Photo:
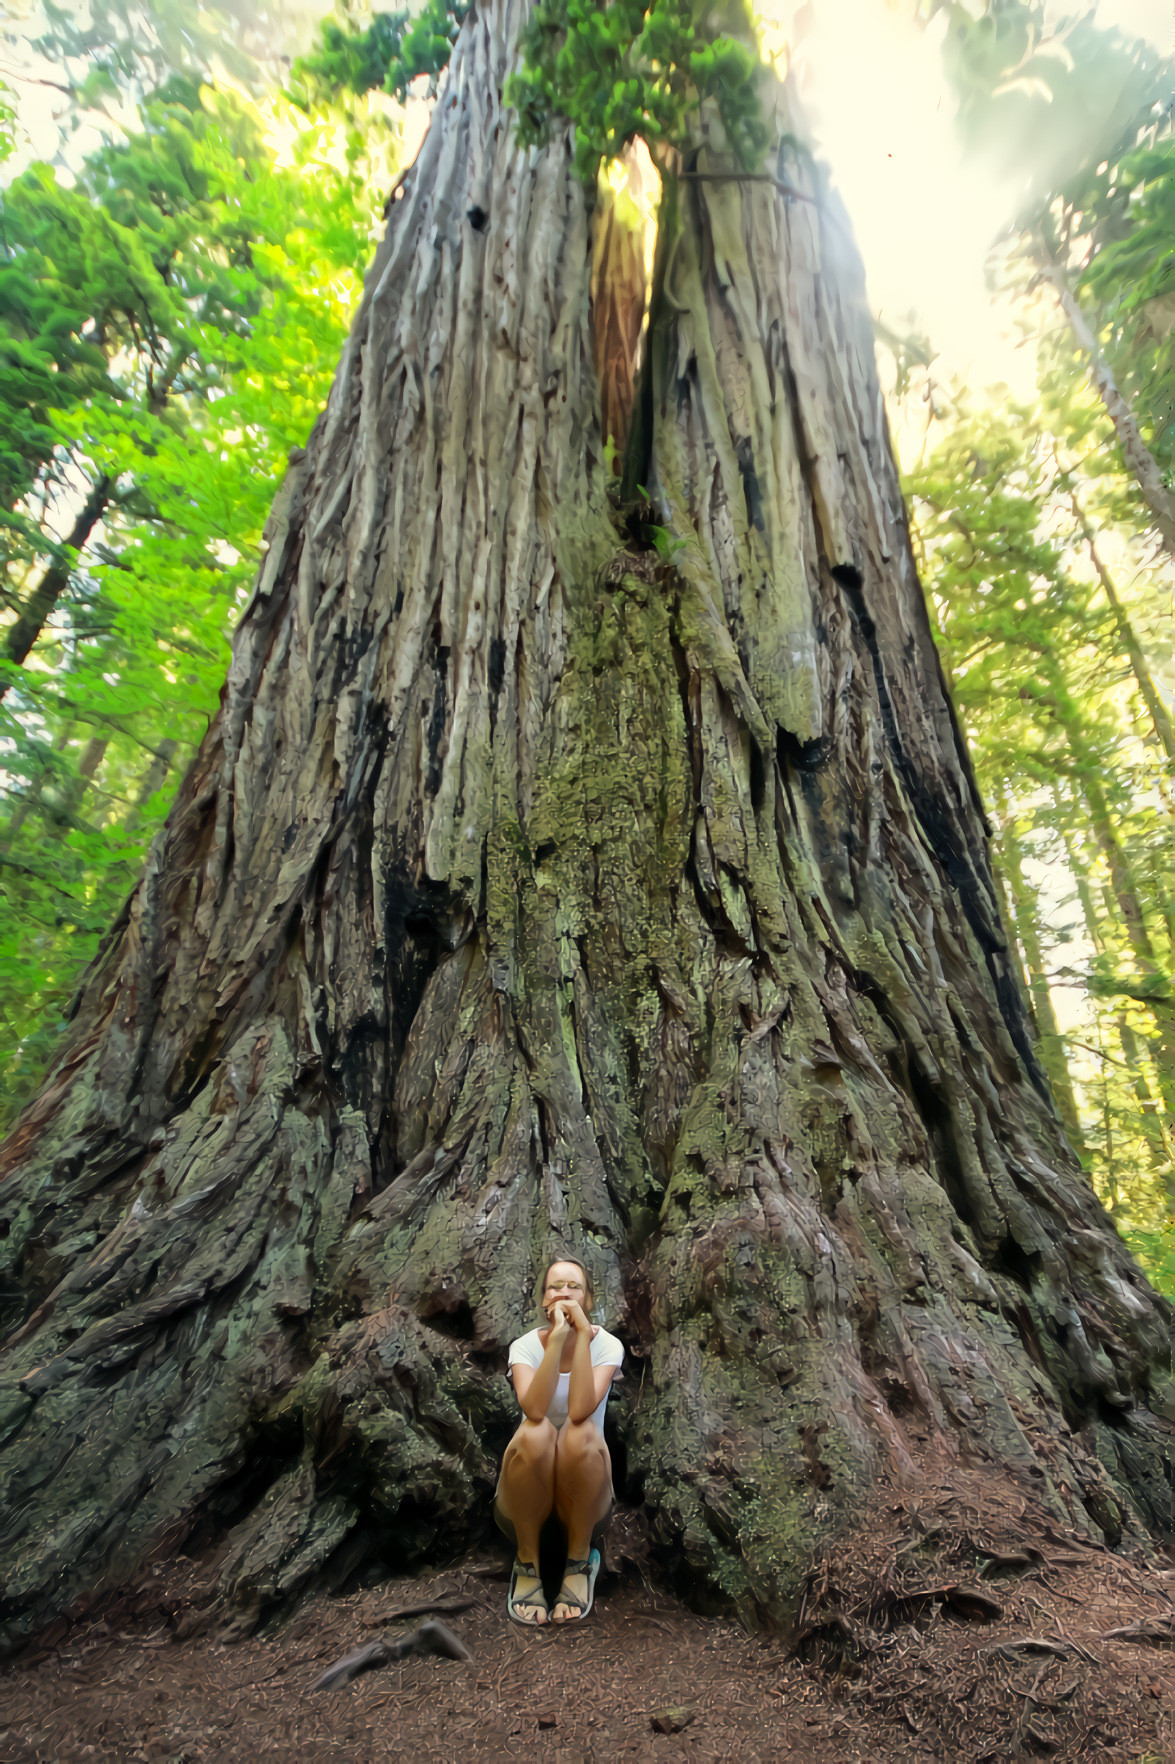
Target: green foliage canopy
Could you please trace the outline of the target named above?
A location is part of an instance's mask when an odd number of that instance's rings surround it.
[[[542,144],[556,115],[575,124],[577,169],[593,185],[600,161],[616,157],[630,139],[640,136],[665,170],[666,150],[683,152],[696,142],[699,113],[710,112],[720,120],[728,148],[745,171],[757,168],[770,144],[759,92],[763,70],[749,12],[741,0],[715,7],[682,0],[613,0],[602,6],[594,0],[539,0],[525,34],[526,66],[512,81],[507,96],[520,112],[522,140]]]
[[[628,141],[641,136],[655,157],[690,147],[701,111],[720,119],[727,146],[745,170],[758,166],[770,142],[758,91],[763,69],[746,0],[725,0],[718,6],[683,0],[537,0],[524,34],[525,66],[511,81],[505,96],[520,112],[520,136],[525,144],[544,145],[555,117],[567,118],[575,125],[577,170],[594,187],[599,163],[619,155]],[[292,86],[304,102],[325,86],[360,94],[379,88],[401,99],[413,81],[425,73],[435,85],[468,8],[467,0],[428,0],[416,19],[406,12],[378,15],[366,30],[328,20],[322,28],[320,49],[295,63]]]
[[[290,82],[292,97],[306,107],[317,98],[345,93],[358,97],[379,89],[402,101],[413,83],[423,75],[433,84],[447,65],[461,25],[469,11],[470,0],[428,0],[415,16],[407,10],[376,14],[367,29],[328,18],[321,25],[319,49],[295,61]]]
[[[1175,957],[1175,825],[1169,792],[1170,762],[1143,695],[1150,682],[1146,659],[1161,612],[1161,577],[1136,568],[1132,592],[1116,611],[1107,593],[1115,589],[1103,552],[1116,557],[1137,524],[1133,503],[1105,461],[1112,451],[1087,398],[1071,389],[1072,411],[1054,387],[1051,408],[1004,413],[956,407],[936,443],[906,479],[913,534],[954,701],[966,728],[982,792],[993,812],[995,846],[1011,927],[1017,933],[1049,1071],[1059,1098],[1076,1082],[1086,1160],[1094,1179],[1154,1272],[1175,1252],[1175,1231],[1163,1227],[1175,1201],[1170,1120],[1175,1100],[1175,1017],[1171,1004]],[[1082,434],[1081,451],[1066,445],[1065,430]],[[1062,1008],[1059,1034],[1052,1001]]]
[[[138,131],[95,148],[72,183],[44,164],[31,166],[4,192],[0,257],[0,430],[10,439],[0,464],[4,602],[13,621],[29,613],[82,499],[98,497],[100,517],[67,568],[28,661],[0,673],[0,754],[7,819],[0,821],[0,1014],[6,1029],[0,1072],[6,1114],[28,1093],[58,1038],[61,1009],[132,880],[184,762],[206,726],[227,667],[227,632],[252,579],[263,524],[290,448],[304,442],[322,403],[342,347],[377,219],[362,134],[340,114],[294,123],[271,115],[290,143],[281,159],[266,137],[266,118],[247,99],[176,76],[142,103]]]
[[[1089,228],[1091,243],[1078,289],[1092,306],[1105,350],[1170,484],[1175,466],[1175,138],[1167,129],[1098,172],[1071,219],[1070,228]]]
[[[995,173],[1017,181],[1023,198],[1007,258],[1012,285],[1031,286],[1045,265],[1058,267],[1078,296],[1099,347],[1133,408],[1145,439],[1171,486],[1175,452],[1175,137],[1171,96],[1175,83],[1175,64],[1148,44],[1099,25],[1092,13],[1051,20],[1041,0],[1005,0],[973,18],[964,6],[952,5],[946,65],[959,95],[961,129],[972,153]],[[1081,374],[1087,365],[1075,352],[1071,371]]]

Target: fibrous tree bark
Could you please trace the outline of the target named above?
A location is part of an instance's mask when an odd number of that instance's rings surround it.
[[[225,1533],[217,1585],[242,1624],[313,1577],[374,1556],[399,1563],[478,1532],[514,1410],[503,1375],[505,1344],[532,1320],[533,1280],[553,1248],[586,1255],[632,1359],[617,1403],[628,1495],[645,1501],[661,1557],[702,1599],[759,1619],[784,1619],[811,1546],[880,1474],[913,1474],[926,1442],[1012,1466],[1077,1523],[1117,1536],[1171,1523],[1171,1313],[1136,1270],[1066,1148],[1034,1052],[994,898],[981,811],[930,638],[885,429],[858,266],[840,218],[790,148],[771,179],[743,180],[706,130],[666,187],[628,473],[648,499],[623,506],[608,481],[591,342],[592,215],[563,129],[544,150],[521,150],[503,98],[522,0],[487,0],[465,21],[422,153],[399,191],[323,421],[287,476],[216,722],[85,989],[62,1061],[7,1143],[0,1189],[11,1325],[0,1388],[4,1621],[10,1642],[184,1538]]]

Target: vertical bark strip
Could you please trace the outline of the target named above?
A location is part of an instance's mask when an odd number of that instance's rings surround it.
[[[644,1495],[666,1563],[704,1599],[754,1617],[784,1618],[811,1546],[877,1474],[913,1474],[926,1441],[987,1454],[1037,1482],[1058,1512],[1110,1534],[1169,1522],[1171,1312],[1145,1284],[1065,1150],[1037,1067],[988,868],[983,819],[931,642],[886,434],[857,262],[834,210],[734,179],[672,181],[666,190],[638,429],[661,545],[610,509],[590,315],[591,219],[565,134],[524,153],[501,99],[524,0],[487,0],[464,24],[429,134],[394,206],[325,415],[283,486],[217,718],[82,996],[67,1051],[2,1151],[0,1266],[11,1331],[0,1360],[0,1617],[9,1643],[190,1533],[225,1536],[218,1589],[242,1626],[310,1579],[376,1556],[399,1564],[480,1529],[513,1409],[501,1370],[550,1250],[585,1254],[635,1368],[618,1401],[631,1498]]]

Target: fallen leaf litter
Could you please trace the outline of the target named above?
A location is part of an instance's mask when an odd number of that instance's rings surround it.
[[[521,1742],[537,1760],[803,1760],[807,1764],[982,1764],[1032,1757],[1114,1764],[1145,1758],[1175,1764],[1175,1585],[1169,1560],[1126,1559],[1059,1530],[1018,1486],[965,1472],[956,1463],[912,1489],[883,1491],[856,1527],[812,1564],[796,1636],[749,1635],[728,1621],[695,1615],[645,1570],[604,1578],[589,1622],[523,1635],[504,1616],[505,1586],[485,1557],[336,1598],[316,1597],[271,1632],[224,1645],[213,1632],[193,1633],[190,1589],[201,1581],[197,1564],[179,1561],[113,1604],[48,1637],[0,1675],[0,1757],[5,1764],[80,1759],[181,1764],[210,1760],[442,1760],[514,1756]],[[417,1652],[429,1629],[451,1634],[470,1659]],[[333,1670],[339,1681],[308,1695]]]

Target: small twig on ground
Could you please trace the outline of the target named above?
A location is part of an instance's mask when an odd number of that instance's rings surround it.
[[[1093,1555],[1110,1556],[1106,1546],[1077,1533],[1066,1536],[1051,1525],[1043,1528],[1043,1536],[1049,1541],[1055,1543],[1065,1550],[1073,1550],[1076,1545]]]
[[[1053,1658],[1063,1657],[1077,1651],[1071,1644],[1056,1642],[1033,1636],[1028,1636],[1019,1639],[996,1644],[987,1649],[983,1650],[984,1654],[995,1654],[1002,1657],[1014,1660],[1023,1654],[1034,1655],[1046,1655]]]
[[[1071,1639],[1063,1626],[1057,1623],[1055,1631],[1056,1638],[1063,1642],[1088,1662],[1095,1665],[1100,1664],[1098,1657],[1087,1648]]]
[[[470,1661],[473,1657],[463,1642],[444,1623],[433,1621],[422,1625],[410,1635],[395,1641],[385,1637],[372,1642],[335,1662],[308,1687],[306,1694],[326,1689],[340,1688],[365,1669],[381,1666],[411,1653],[432,1653],[459,1660]]]
[[[1045,1561],[1043,1553],[1035,1549],[1022,1551],[1002,1552],[990,1547],[977,1547],[977,1553],[986,1558],[979,1572],[982,1577],[993,1571],[1007,1569],[1028,1569]]]
[[[1142,1643],[1163,1648],[1175,1647],[1175,1614],[1169,1615],[1164,1614],[1127,1626],[1103,1632],[1102,1640],[1118,1639]]]
[[[1053,1669],[1056,1663],[1054,1660],[1046,1660],[1040,1667],[1030,1690],[1025,1696],[1014,1742],[1014,1750],[1018,1750],[1026,1736],[1039,1741],[1042,1737],[1033,1726],[1032,1713],[1040,1706],[1036,1694],[1044,1677]]]
[[[365,1620],[365,1627],[380,1627],[399,1619],[435,1612],[443,1613],[448,1615],[461,1613],[477,1605],[479,1601],[473,1598],[458,1599],[442,1598],[422,1601],[398,1607],[386,1612],[377,1613]]]

